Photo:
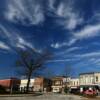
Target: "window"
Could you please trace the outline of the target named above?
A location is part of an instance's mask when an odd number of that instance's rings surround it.
[[[61,85],[61,81],[55,81],[55,85]]]
[[[96,76],[96,82],[98,82],[98,76]]]
[[[74,82],[74,87],[75,85],[75,80]]]
[[[77,85],[79,85],[78,82],[77,80]]]

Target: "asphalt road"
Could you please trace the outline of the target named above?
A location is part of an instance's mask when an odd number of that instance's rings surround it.
[[[0,100],[100,100],[98,99],[92,99],[94,98],[90,99],[89,99],[82,97],[74,95],[70,95],[56,94],[43,94],[45,95],[34,96],[30,95],[32,96],[11,96],[13,97],[5,96],[7,97],[3,96],[5,97],[0,97]]]

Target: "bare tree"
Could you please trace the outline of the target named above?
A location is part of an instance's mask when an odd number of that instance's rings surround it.
[[[30,50],[17,50],[17,52],[19,56],[19,57],[16,62],[17,67],[18,67],[21,74],[26,76],[28,79],[27,85],[26,88],[26,92],[29,92],[29,88],[30,80],[32,76],[32,75],[35,71],[41,69],[39,68],[43,69],[44,68],[43,65],[44,65],[46,61],[50,59],[50,55],[52,55],[50,53],[46,51],[41,53],[39,53],[33,50],[29,51]]]

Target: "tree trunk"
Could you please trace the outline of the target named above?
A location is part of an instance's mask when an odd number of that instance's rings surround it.
[[[29,86],[30,84],[31,72],[28,77],[28,79],[26,89],[26,93],[30,92],[29,91]]]

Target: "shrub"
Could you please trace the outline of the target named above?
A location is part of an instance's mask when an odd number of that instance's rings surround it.
[[[69,90],[66,86],[64,89],[65,94],[66,93],[70,92],[69,91]]]
[[[0,85],[0,94],[2,94],[6,93],[6,91],[4,87]]]

